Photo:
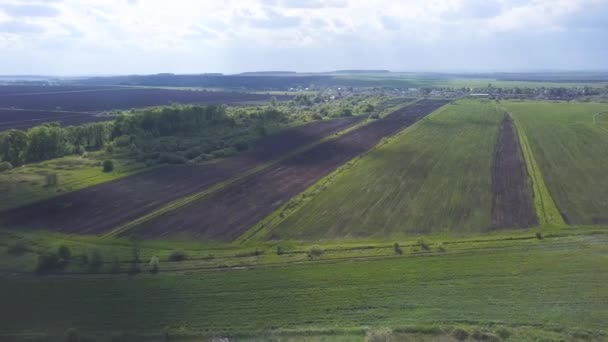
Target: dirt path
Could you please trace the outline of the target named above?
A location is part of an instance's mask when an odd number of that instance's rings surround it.
[[[505,113],[505,117],[502,122],[495,152],[492,174],[492,191],[493,195],[492,210],[492,228],[530,227],[538,224],[538,219],[535,212],[532,196],[532,192],[519,143],[513,122],[509,115]]]
[[[392,135],[411,125],[448,102],[444,100],[423,100],[393,113],[388,116],[346,134],[335,140],[325,142],[286,160],[264,171],[247,178],[242,182],[219,191],[195,203],[146,223],[136,229],[137,234],[147,238],[153,238],[174,235],[185,235],[217,240],[233,240],[264,217],[271,213],[288,200],[308,187],[347,161],[375,146],[382,138]]]
[[[329,135],[354,125],[364,119],[358,116],[330,121],[320,121],[300,126],[267,137],[258,142],[254,150],[242,154],[219,162],[199,165],[165,166],[120,179],[66,194],[19,208],[0,213],[0,220],[10,228],[23,228],[47,229],[71,233],[102,233],[153,211],[172,201],[203,190],[255,167],[278,158]]]

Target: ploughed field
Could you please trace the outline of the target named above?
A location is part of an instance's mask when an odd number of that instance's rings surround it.
[[[608,142],[608,132],[597,118],[608,112],[608,104],[598,103],[519,101],[507,101],[502,104],[512,115],[516,121],[521,132],[527,137],[531,153],[538,166],[538,170],[544,181],[550,197],[555,203],[564,221],[570,224],[608,224]]]
[[[495,223],[492,219],[492,204],[496,189],[502,191],[502,182],[518,188],[511,189],[529,200],[532,191],[525,187],[527,181],[522,169],[516,175],[510,173],[523,167],[523,163],[510,165],[519,159],[516,141],[510,140],[499,134],[505,121],[503,112],[492,102],[461,100],[442,108],[410,128],[325,180],[278,211],[266,225],[246,238],[257,239],[300,239],[309,240],[322,239],[402,236],[440,232],[472,233],[485,231],[504,226],[502,217]],[[519,198],[506,197],[504,203],[501,196],[499,202],[506,217],[516,214],[521,206],[525,208],[526,214],[534,217],[534,209],[531,203],[518,203]],[[502,176],[503,166],[508,166],[509,177]],[[521,226],[529,226],[530,222],[523,220]]]
[[[101,87],[49,86],[44,87],[24,86],[22,90],[17,86],[0,86],[0,130],[12,128],[23,129],[45,122],[59,121],[63,124],[78,124],[110,119],[111,117],[100,117],[95,114],[116,109],[126,109],[165,105],[173,103],[206,104],[226,104],[258,102],[271,100],[272,95],[229,92],[219,92],[169,89],[114,87]],[[278,95],[278,100],[286,97]]]
[[[238,156],[217,162],[199,165],[165,166],[92,187],[62,195],[29,205],[1,213],[2,221],[9,226],[48,229],[66,232],[91,233],[105,232],[121,224],[151,212],[172,201],[202,190],[214,184],[228,179],[293,151],[362,121],[362,117],[350,117],[335,120],[319,121],[286,130],[277,134],[268,136],[257,142],[255,148]]]
[[[248,177],[240,183],[220,190],[186,207],[169,213],[144,223],[136,229],[137,234],[149,238],[161,237],[181,234],[215,240],[233,240],[291,198],[309,187],[344,163],[375,146],[384,138],[392,135],[411,125],[446,104],[448,100],[421,100],[371,123],[343,135],[337,139],[324,142],[308,150],[293,156],[263,171]],[[355,192],[348,197],[359,196]]]

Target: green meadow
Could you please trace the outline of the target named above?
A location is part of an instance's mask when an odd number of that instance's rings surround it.
[[[545,183],[550,194],[566,222],[574,224],[599,224],[608,222],[608,155],[608,132],[602,127],[604,115],[600,115],[601,120],[597,119],[597,114],[608,111],[608,104],[598,103],[570,102],[505,101],[501,104],[514,116],[522,133],[526,136]]]

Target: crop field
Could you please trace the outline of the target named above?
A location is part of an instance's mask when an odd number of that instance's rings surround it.
[[[608,220],[608,179],[606,175],[608,171],[608,133],[597,120],[597,114],[608,111],[608,104],[596,103],[555,102],[555,103],[531,101],[518,102],[509,101],[502,103],[518,122],[530,145],[533,156],[536,161],[549,193],[566,223],[575,224],[605,224]]]
[[[258,227],[260,231],[252,234],[254,238],[287,239],[321,239],[401,236],[409,234],[425,234],[436,232],[468,233],[486,231],[494,228],[499,222],[492,222],[493,182],[493,160],[500,129],[505,116],[494,103],[462,100],[442,108],[391,140],[312,188],[306,193],[285,206]],[[512,215],[511,206],[518,202],[505,203],[503,210]],[[495,170],[499,179],[506,176]],[[517,152],[512,147],[509,152]],[[521,193],[529,193],[524,188]]]
[[[100,233],[154,210],[171,201],[188,195],[268,162],[301,147],[353,125],[360,121],[362,117],[352,117],[343,119],[319,121],[293,128],[277,134],[268,136],[260,141],[253,150],[236,157],[217,162],[200,165],[170,166],[160,167],[134,175],[81,190],[69,193],[2,213],[4,223],[17,227],[43,228],[68,232],[91,233]]]
[[[559,234],[539,240],[531,233],[475,241],[454,240],[441,251],[433,244],[428,252],[404,244],[404,255],[396,255],[391,248],[378,250],[379,254],[366,256],[374,248],[344,250],[336,260],[329,249],[321,256],[292,264],[293,254],[273,255],[279,262],[273,265],[189,269],[175,272],[165,268],[178,263],[162,262],[160,273],[129,276],[125,274],[71,275],[38,277],[26,274],[7,277],[0,283],[0,299],[6,309],[0,312],[0,334],[6,338],[10,336],[61,336],[66,329],[77,326],[80,332],[91,334],[131,333],[133,342],[138,334],[159,340],[167,336],[274,336],[280,339],[282,333],[293,338],[318,335],[331,339],[350,334],[352,340],[361,341],[367,329],[387,327],[396,332],[417,332],[430,339],[445,335],[453,342],[453,329],[458,328],[488,338],[516,341],[533,339],[550,340],[602,340],[606,339],[605,323],[608,318],[608,290],[604,285],[608,279],[605,267],[608,246],[605,232],[583,234]]]
[[[221,104],[250,103],[270,100],[271,95],[228,92],[222,92],[145,88],[115,87],[68,87],[60,86],[56,87],[44,86],[38,87],[26,86],[22,89],[17,86],[0,86],[0,130],[13,128],[24,129],[45,122],[57,121],[66,125],[78,124],[111,119],[111,117],[101,117],[94,114],[117,109],[126,109],[165,105],[173,103],[206,104]],[[275,95],[277,99],[289,98],[289,96]]]
[[[147,238],[174,235],[190,235],[213,240],[233,240],[284,203],[344,163],[373,147],[383,138],[390,136],[411,125],[447,103],[447,100],[422,100],[348,133],[334,140],[328,141],[296,155],[264,171],[256,174],[233,186],[228,187],[184,208],[159,217],[143,224],[136,230],[138,234]]]

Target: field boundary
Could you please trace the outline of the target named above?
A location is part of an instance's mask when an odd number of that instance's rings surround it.
[[[298,154],[310,149],[325,142],[336,139],[350,132],[358,129],[374,121],[373,119],[366,119],[359,123],[340,131],[325,137],[315,142],[297,149],[279,158],[249,170],[240,175],[216,184],[202,191],[174,201],[164,206],[157,210],[117,227],[102,235],[102,238],[112,237],[122,235],[131,230],[145,223],[202,199],[220,190],[244,181],[248,178]],[[396,111],[406,107],[418,101],[416,100],[388,108],[382,112],[381,117],[385,116]]]
[[[539,221],[541,226],[554,225],[562,226],[566,224],[551,195],[546,185],[541,171],[535,159],[525,131],[517,118],[502,108],[508,116],[512,118],[515,125],[516,131],[520,141],[520,145],[530,180],[532,184],[534,204]]]
[[[445,104],[416,122],[393,135],[384,138],[372,148],[350,160],[300,193],[249,229],[234,241],[242,243],[261,240],[270,234],[270,232],[288,217],[295,213],[322,191],[342,176],[343,173],[354,167],[364,157],[373,151],[390,143],[397,139],[425,120],[431,115],[445,108]]]

